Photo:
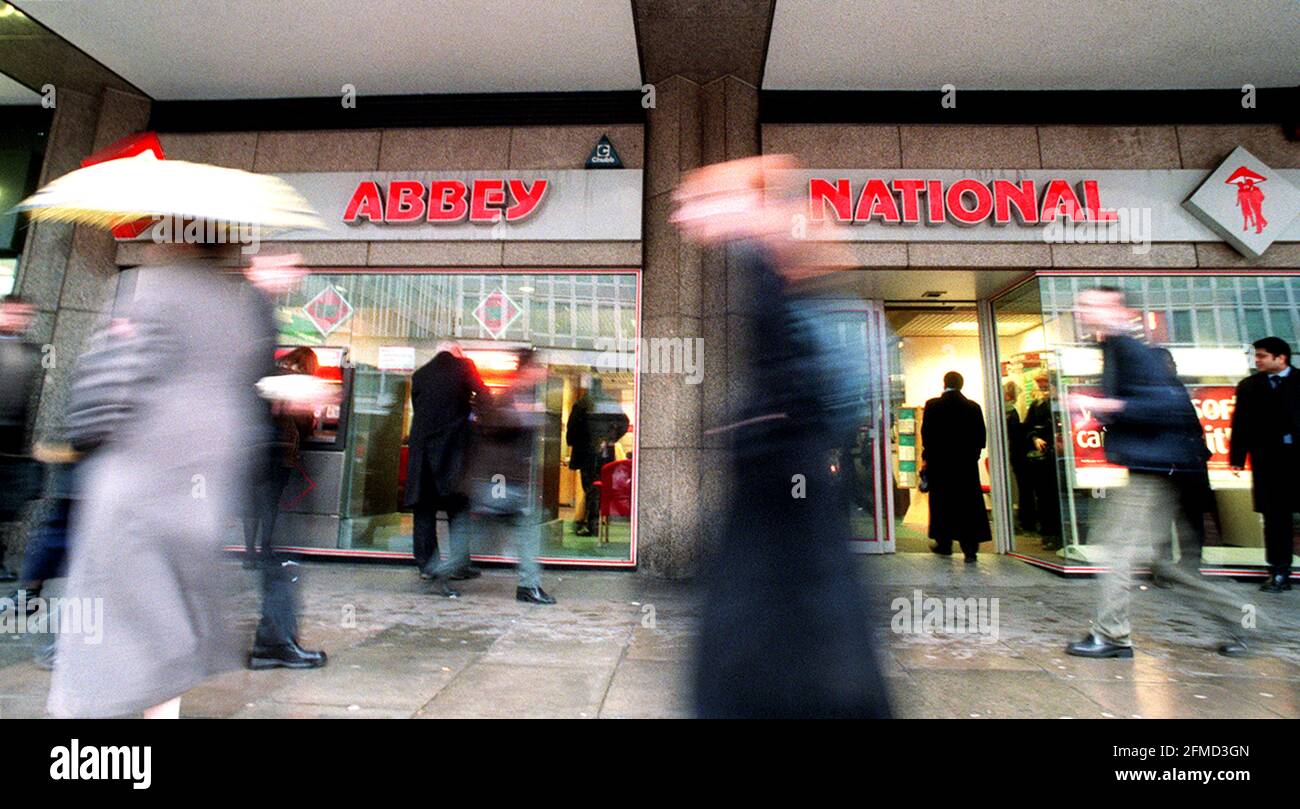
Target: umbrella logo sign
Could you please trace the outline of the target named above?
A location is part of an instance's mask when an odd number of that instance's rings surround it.
[[[1285,235],[1300,213],[1300,192],[1283,173],[1272,169],[1242,147],[1237,147],[1202,183],[1182,205],[1226,242],[1249,258],[1259,258],[1273,242]]]
[[[1262,207],[1265,197],[1258,184],[1268,179],[1244,165],[1239,167],[1225,180],[1225,184],[1237,184],[1237,205],[1243,217],[1242,231],[1249,230],[1253,225],[1256,234],[1260,234],[1268,224],[1262,213]]]
[[[473,311],[474,317],[493,339],[499,338],[520,315],[522,311],[509,297],[502,289],[496,289],[489,293]]]
[[[331,283],[303,306],[303,311],[323,336],[327,337],[342,324],[348,320],[353,313],[353,309],[335,286]]]

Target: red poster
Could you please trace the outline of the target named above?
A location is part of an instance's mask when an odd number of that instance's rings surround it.
[[[1206,443],[1212,453],[1207,465],[1210,471],[1229,470],[1229,445],[1232,413],[1235,406],[1235,385],[1192,385],[1188,390],[1205,434]],[[1104,459],[1104,432],[1093,413],[1072,404],[1068,414],[1075,469],[1093,469],[1101,467],[1114,467]],[[1103,396],[1099,386],[1077,386],[1070,389],[1070,393],[1098,397]]]

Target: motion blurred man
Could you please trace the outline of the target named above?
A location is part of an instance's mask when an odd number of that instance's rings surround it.
[[[1158,351],[1129,336],[1137,314],[1127,306],[1121,290],[1103,287],[1081,291],[1076,301],[1076,320],[1097,337],[1103,351],[1102,397],[1072,395],[1075,407],[1092,411],[1105,426],[1105,452],[1108,462],[1128,468],[1128,484],[1108,490],[1094,534],[1105,547],[1111,572],[1101,578],[1100,601],[1088,638],[1066,646],[1069,655],[1100,658],[1131,658],[1133,653],[1129,613],[1131,569],[1137,560],[1147,555],[1168,533],[1177,513],[1178,491],[1174,476],[1203,462],[1204,443],[1190,398]],[[1184,553],[1181,565],[1174,565],[1164,553],[1151,558],[1152,569],[1162,579],[1191,591],[1186,603],[1220,623],[1228,639],[1219,648],[1220,655],[1235,656],[1247,655],[1240,600],[1225,588],[1208,584],[1198,573],[1199,553]]]
[[[1296,484],[1300,469],[1300,378],[1290,365],[1291,347],[1279,337],[1267,337],[1254,342],[1257,373],[1241,381],[1237,386],[1230,444],[1230,465],[1240,472],[1249,458],[1251,466],[1254,510],[1263,516],[1269,579],[1260,589],[1274,593],[1289,591],[1294,539],[1293,514],[1300,509],[1300,487]]]

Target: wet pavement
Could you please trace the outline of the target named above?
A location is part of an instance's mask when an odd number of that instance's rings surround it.
[[[545,587],[560,600],[556,606],[531,606],[514,601],[515,576],[510,569],[488,569],[479,580],[461,583],[462,599],[433,598],[410,567],[307,562],[302,636],[304,645],[329,651],[330,666],[317,671],[230,672],[185,695],[183,717],[681,717],[690,715],[687,679],[696,609],[690,586],[629,572],[545,571]],[[1227,659],[1216,655],[1217,634],[1192,620],[1171,591],[1146,586],[1134,594],[1135,659],[1088,661],[1064,655],[1062,646],[1084,634],[1096,586],[1090,579],[1066,579],[1006,557],[983,556],[977,566],[920,554],[863,558],[863,572],[874,581],[875,631],[897,714],[904,717],[1189,717],[1300,717],[1300,643],[1263,646],[1249,659]],[[29,660],[38,640],[30,636],[0,636],[0,718],[42,717],[49,677]],[[1253,583],[1229,585],[1277,619],[1282,638],[1300,639],[1300,593],[1260,594]],[[964,626],[930,626],[931,598],[977,599]],[[241,571],[247,582],[241,623],[251,632],[257,607],[254,573]],[[901,605],[921,607],[913,617]]]

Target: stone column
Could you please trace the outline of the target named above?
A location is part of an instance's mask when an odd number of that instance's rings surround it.
[[[642,356],[638,512],[638,557],[641,570],[671,578],[691,575],[702,545],[721,524],[728,473],[721,439],[704,431],[723,422],[737,392],[733,380],[739,380],[737,348],[742,339],[746,307],[746,297],[724,249],[701,250],[683,242],[670,222],[671,195],[683,174],[704,164],[758,154],[757,89],[729,75],[702,85],[677,74],[655,83],[656,105],[649,113],[646,153],[642,337],[702,341],[703,376],[699,384],[690,384],[681,368],[655,368]]]
[[[106,309],[116,288],[115,241],[107,231],[61,223],[33,223],[28,230],[21,259],[18,292],[32,302],[37,310],[32,339],[42,345],[46,370],[43,385],[37,390],[35,439],[46,438],[62,421],[69,373],[87,337]],[[149,99],[108,87],[97,96],[72,89],[58,88],[39,181],[43,185],[78,168],[87,155],[147,126],[150,106]],[[20,531],[11,538],[7,559],[11,566],[19,565],[27,531]],[[43,513],[39,504],[29,515],[29,524]]]

